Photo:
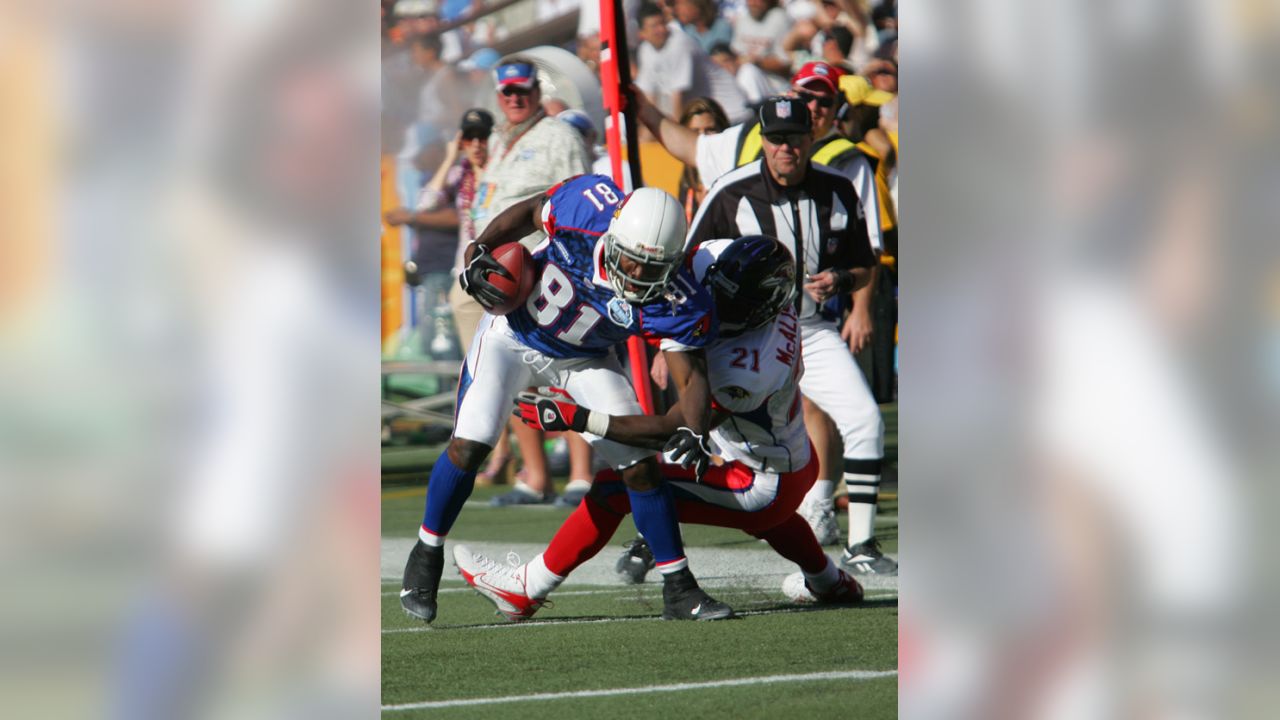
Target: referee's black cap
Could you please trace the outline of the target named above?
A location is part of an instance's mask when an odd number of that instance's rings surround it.
[[[784,96],[774,96],[766,99],[759,108],[758,115],[762,134],[790,134],[809,133],[812,128],[812,118],[806,103],[799,98]]]

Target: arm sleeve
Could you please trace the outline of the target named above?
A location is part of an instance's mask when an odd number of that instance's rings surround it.
[[[741,124],[729,128],[720,134],[698,136],[696,147],[696,155],[697,169],[703,185],[708,188],[720,177],[734,169],[736,162],[736,151],[738,140],[745,127]]]
[[[435,190],[425,185],[420,192],[415,205],[415,210],[419,212],[428,212],[440,209],[449,199],[444,192]]]
[[[844,230],[839,232],[842,236],[838,246],[835,266],[840,268],[861,267],[870,267],[876,264],[875,256],[870,245],[867,228],[868,221],[861,209],[860,202],[850,183],[842,192],[842,202],[849,208],[858,208],[859,212],[853,212]]]
[[[879,200],[874,180],[874,176],[869,164],[865,158],[859,156],[855,161],[856,172],[853,180],[865,217],[867,233],[871,249],[876,252],[883,250],[880,222]]]
[[[594,186],[602,183],[612,190],[615,196],[621,198],[622,194],[608,177],[598,175],[575,175],[552,187],[546,192],[547,200],[543,203],[540,220],[545,233],[550,237],[561,227],[593,230],[600,221],[600,212],[590,203],[583,199],[583,192],[588,191],[594,192]]]
[[[661,338],[659,346],[661,350],[668,350],[680,352],[703,349],[712,342],[717,328],[713,312],[708,309],[697,315],[667,318],[666,322],[654,323],[662,326],[662,331],[665,336]]]
[[[661,338],[659,342],[659,349],[663,351],[682,352],[686,352],[699,349],[698,347],[686,345],[670,338]]]

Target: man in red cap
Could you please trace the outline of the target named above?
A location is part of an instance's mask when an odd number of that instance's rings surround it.
[[[831,497],[836,482],[843,476],[849,493],[850,546],[858,545],[873,537],[875,510],[883,450],[883,424],[878,432],[844,430],[816,403],[805,397],[804,408],[806,423],[819,458],[819,475],[798,511],[812,527],[820,543],[829,544],[839,539],[839,530]],[[866,155],[835,129],[836,114],[846,109],[847,100],[839,88],[843,71],[825,62],[815,61],[804,64],[791,80],[793,93],[805,100],[813,118],[813,148],[809,154],[812,160],[839,172],[852,182],[863,206],[870,245],[877,254],[882,251],[878,201],[874,181],[874,171]],[[852,306],[840,334],[855,354],[871,343],[873,284],[869,283],[852,294]],[[882,559],[865,557],[858,553],[858,569],[869,574],[897,570]],[[851,434],[857,435],[860,449],[841,447],[841,434],[846,445]],[[873,398],[863,406],[874,406]]]

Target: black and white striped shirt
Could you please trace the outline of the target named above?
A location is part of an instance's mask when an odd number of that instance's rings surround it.
[[[873,266],[876,261],[869,242],[864,212],[853,185],[845,176],[815,163],[810,163],[803,182],[796,186],[784,187],[773,180],[762,159],[742,166],[720,177],[711,187],[691,225],[687,247],[709,240],[759,234],[775,237],[790,249],[797,259],[798,315],[803,320],[812,318],[817,311],[816,303],[801,289],[805,277],[829,269],[848,269]]]

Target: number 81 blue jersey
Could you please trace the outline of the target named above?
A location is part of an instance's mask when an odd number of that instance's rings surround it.
[[[688,347],[706,347],[716,336],[717,327],[712,296],[696,279],[686,263],[682,265],[661,299],[638,307],[617,296],[608,279],[603,260],[603,236],[625,194],[605,175],[582,175],[570,179],[551,189],[543,206],[542,224],[548,237],[533,253],[538,279],[525,305],[506,315],[508,323],[520,341],[552,358],[602,357],[610,347],[636,334],[669,339]]]

